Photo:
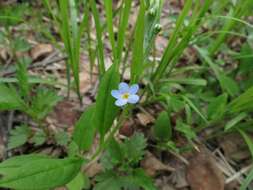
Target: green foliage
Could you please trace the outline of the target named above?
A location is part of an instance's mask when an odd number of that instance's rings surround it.
[[[188,125],[179,120],[178,120],[176,124],[176,128],[175,129],[183,134],[184,134],[187,139],[192,140],[196,138],[196,134],[195,131],[191,128],[192,127]]]
[[[69,142],[69,138],[70,140],[68,133],[64,131],[61,131],[57,132],[54,136],[56,143],[57,144],[62,146],[66,146]]]
[[[27,142],[28,139],[31,134],[31,132],[30,127],[29,129],[26,125],[22,125],[17,127],[16,127],[10,131],[10,136],[7,147],[9,148],[7,149],[11,149],[16,148],[23,145]]]
[[[11,86],[7,87],[6,85],[2,84],[0,84],[0,110],[15,110],[13,109],[22,110],[26,108],[24,107],[26,107],[24,102],[19,96],[15,90],[13,86]]]
[[[94,124],[98,130],[101,136],[102,139],[106,133],[110,128],[119,110],[119,108],[114,105],[114,103],[115,99],[111,96],[111,92],[112,90],[117,88],[118,85],[120,80],[120,76],[118,71],[115,66],[116,65],[112,65],[107,71],[104,75],[99,86],[98,92],[96,100],[96,105],[94,119]]]
[[[73,138],[75,142],[78,146],[80,150],[89,150],[89,149],[92,145],[96,130],[96,125],[94,125],[93,121],[95,108],[95,104],[86,109],[81,116],[79,120],[75,125],[75,129],[73,134]]]
[[[138,82],[139,78],[143,71],[144,51],[144,42],[145,18],[145,4],[144,0],[141,0],[140,3],[140,7],[139,12],[136,23],[136,27],[134,36],[133,49],[132,61],[131,68],[131,82],[134,83]]]
[[[122,165],[120,168],[125,171],[126,170],[127,172],[130,168],[130,166],[133,166],[137,164],[142,158],[144,154],[144,150],[146,147],[146,139],[145,139],[143,134],[139,133],[135,133],[131,138],[125,140],[125,142],[120,144],[118,143],[114,140],[111,141],[107,149],[107,150],[102,158],[102,162],[104,167],[108,169],[112,169],[114,167],[118,165]]]
[[[28,51],[31,47],[31,46],[24,38],[18,37],[16,38],[15,38],[12,44],[10,45],[12,45],[12,49],[17,52],[24,52]]]
[[[28,12],[29,12],[29,10],[27,4],[23,4],[19,5],[9,6],[4,6],[0,7],[0,24],[7,27],[14,25],[20,24],[19,23],[24,21],[24,14]]]
[[[0,187],[9,188],[20,190],[26,189],[27,190],[35,190],[33,189],[40,190],[51,189],[65,184],[71,181],[78,173],[83,163],[83,160],[79,158],[75,158],[55,159],[48,157],[40,155],[24,155],[26,156],[21,156],[10,158],[12,159],[7,160],[0,164],[0,174],[3,176],[0,180]]]
[[[67,185],[68,190],[82,190],[83,188],[87,189],[85,188],[89,186],[89,181],[88,177],[83,175],[80,171],[77,176],[69,183]]]
[[[169,115],[168,114],[166,111],[164,111],[160,113],[155,123],[154,128],[154,133],[155,137],[161,141],[167,141],[171,139],[172,135],[172,128]]]
[[[28,112],[28,114],[32,116],[32,118],[33,118],[38,121],[43,120],[52,110],[55,105],[61,100],[62,100],[62,97],[57,95],[55,91],[43,88],[41,88],[37,90],[37,92],[36,96],[32,97],[31,103],[32,102],[31,106]]]
[[[30,85],[28,79],[29,75],[28,77],[27,67],[29,60],[25,58],[21,58],[17,64],[16,69],[17,70],[16,73],[16,78],[17,78],[20,89],[21,96],[25,98],[27,98],[29,95],[30,89]]]
[[[246,111],[252,111],[253,107],[253,87],[251,87],[243,93],[238,97],[231,102],[228,106],[228,111],[231,113],[236,113]]]
[[[43,130],[39,129],[40,130],[36,131],[31,139],[31,142],[34,143],[35,146],[39,146],[45,143],[45,142],[47,138],[47,136]]]
[[[226,110],[227,100],[228,97],[227,94],[223,94],[219,96],[214,98],[210,103],[208,106],[207,114],[209,119],[212,120],[217,120],[223,117],[224,114]]]
[[[106,171],[96,177],[97,184],[96,184],[94,189],[98,190],[107,188],[109,185],[112,190],[119,190],[123,188],[129,190],[142,188],[146,190],[156,190],[151,179],[145,175],[144,171],[136,167],[139,162],[143,157],[144,153],[144,150],[146,146],[146,141],[142,133],[137,133],[128,139],[126,139],[123,143],[119,143],[114,140],[111,141],[104,155],[103,156],[101,161]]]

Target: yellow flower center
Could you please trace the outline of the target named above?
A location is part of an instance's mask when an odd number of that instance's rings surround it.
[[[128,99],[129,97],[129,93],[126,93],[122,94],[122,99]]]

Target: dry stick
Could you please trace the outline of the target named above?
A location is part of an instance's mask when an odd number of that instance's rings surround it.
[[[245,167],[240,170],[232,176],[226,179],[225,183],[227,184],[231,182],[240,177],[241,177],[241,175],[247,172],[252,169],[253,165],[252,164],[250,165]]]
[[[62,61],[62,60],[66,60],[67,58],[67,56],[62,56],[64,57],[57,57],[53,59],[53,58],[49,60],[44,60],[39,62],[35,62],[34,64],[28,66],[28,69],[32,69],[38,67],[45,67],[51,64]],[[1,75],[4,76],[15,74],[16,70],[15,67],[14,69],[10,71],[11,70],[2,73]]]

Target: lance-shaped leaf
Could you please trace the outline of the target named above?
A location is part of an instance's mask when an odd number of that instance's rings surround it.
[[[0,187],[9,188],[19,190],[39,190],[52,189],[66,184],[72,180],[79,172],[83,162],[83,159],[77,158],[56,159],[41,155],[26,155],[22,156],[14,157],[0,164],[0,173],[2,177],[0,180]]]
[[[92,105],[85,110],[81,116],[78,122],[76,123],[73,138],[74,140],[81,150],[88,150],[91,146],[93,142],[94,136],[96,131],[96,127],[93,122],[93,118],[95,109],[95,105]]]
[[[94,119],[94,123],[98,129],[102,138],[103,138],[106,132],[108,131],[112,124],[119,110],[119,108],[115,106],[114,101],[115,103],[115,99],[111,96],[111,92],[112,90],[117,88],[118,85],[120,80],[120,76],[118,71],[116,69],[115,65],[112,65],[107,72],[106,72],[101,81],[100,84],[96,101],[96,105]]]

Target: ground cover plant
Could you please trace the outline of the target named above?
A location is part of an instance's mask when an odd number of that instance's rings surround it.
[[[253,154],[252,123],[253,94],[253,0],[179,0],[111,0],[97,1],[93,0],[23,1],[0,1],[0,62],[1,66],[0,89],[0,187],[4,189],[31,190],[65,189],[72,190],[92,189],[99,190],[154,190],[158,189],[165,190],[189,189],[194,190],[216,190],[233,189],[244,190],[252,188],[253,172],[252,160]]]

